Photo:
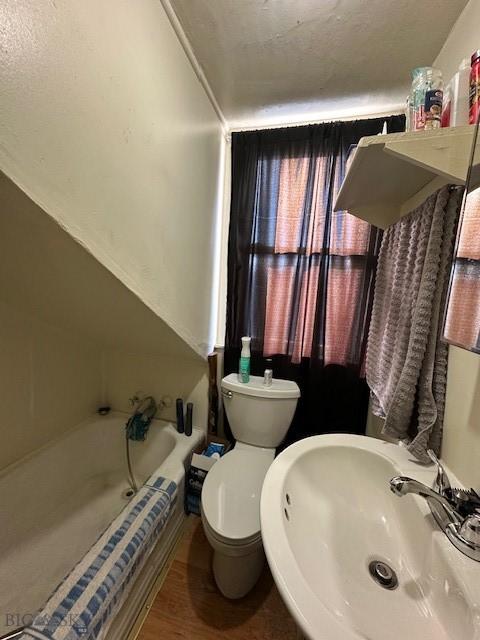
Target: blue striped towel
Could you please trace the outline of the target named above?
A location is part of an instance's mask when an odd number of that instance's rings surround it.
[[[113,522],[108,527],[81,560],[63,580],[29,627],[24,630],[19,640],[96,640],[117,612],[128,587],[142,566],[166,524],[177,497],[177,483],[154,474]]]

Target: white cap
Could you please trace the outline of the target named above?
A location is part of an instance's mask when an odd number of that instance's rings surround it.
[[[242,349],[241,356],[244,357],[250,357],[250,349],[251,337],[245,336],[246,337],[242,337]]]

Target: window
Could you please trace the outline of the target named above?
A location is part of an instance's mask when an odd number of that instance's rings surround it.
[[[272,247],[258,242],[252,245],[252,252],[269,251],[272,255],[267,271],[265,323],[263,341],[263,355],[270,356],[279,354],[290,355],[294,364],[312,355],[315,322],[317,310],[325,309],[325,334],[319,355],[326,363],[347,364],[356,356],[352,353],[352,336],[359,328],[359,316],[358,312],[369,252],[370,225],[346,212],[331,212],[341,174],[338,168],[333,179],[334,187],[330,195],[332,171],[331,160],[322,156],[313,159],[306,157],[285,158],[277,163],[278,179],[278,195],[275,224],[271,229]],[[271,166],[262,166],[259,173],[273,171]],[[263,159],[263,164],[268,165],[271,161]]]

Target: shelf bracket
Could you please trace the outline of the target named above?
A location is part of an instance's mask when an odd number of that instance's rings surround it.
[[[383,147],[386,152],[427,170],[444,178],[447,182],[460,185],[465,184],[473,135],[473,131],[467,131],[460,134],[448,136],[444,135],[432,141],[427,145],[421,135],[417,139],[411,136],[407,139],[387,141]],[[480,159],[480,152],[477,148],[477,159]]]

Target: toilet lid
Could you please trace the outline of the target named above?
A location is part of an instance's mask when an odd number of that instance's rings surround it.
[[[273,460],[273,451],[252,447],[247,450],[238,446],[234,450],[223,456],[209,471],[203,485],[201,498],[203,514],[213,534],[224,540],[229,544],[245,544],[260,536],[260,497],[264,479],[267,471]]]

